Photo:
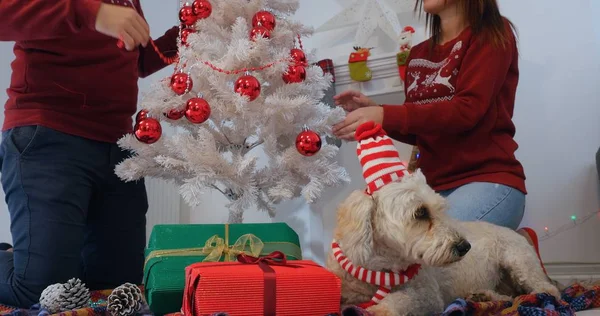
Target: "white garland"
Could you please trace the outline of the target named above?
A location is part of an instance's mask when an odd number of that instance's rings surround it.
[[[326,137],[331,135],[331,126],[344,118],[344,110],[321,103],[326,89],[330,87],[332,77],[317,66],[308,66],[306,79],[303,83],[285,84],[281,78],[290,62],[279,62],[265,70],[250,72],[262,84],[260,97],[250,103],[246,98],[234,92],[233,82],[243,74],[227,74],[213,70],[202,61],[207,61],[221,69],[232,70],[262,66],[288,58],[298,34],[305,37],[313,31],[288,18],[298,7],[298,0],[213,0],[211,17],[196,22],[196,32],[188,36],[188,46],[180,46],[181,64],[186,63],[185,72],[190,74],[193,82],[193,90],[182,96],[177,95],[169,88],[170,76],[159,82],[142,98],[141,107],[148,111],[148,116],[180,128],[183,132],[170,136],[164,134],[159,141],[150,145],[139,142],[133,135],[127,135],[119,140],[119,145],[134,152],[134,156],[125,160],[116,167],[116,173],[123,180],[132,181],[145,177],[157,177],[173,181],[179,186],[182,197],[191,205],[198,205],[205,189],[217,189],[229,198],[229,223],[243,222],[243,211],[254,205],[274,216],[274,206],[281,201],[302,195],[309,202],[315,201],[326,187],[349,181],[348,173],[334,160],[339,150],[336,146],[326,144]],[[193,124],[185,119],[169,120],[162,115],[173,109],[184,109],[187,100],[199,94],[209,102],[211,109],[210,120],[202,124]],[[271,38],[252,41],[249,36],[253,14],[266,8],[276,16],[276,27],[271,33]],[[320,135],[323,143],[321,150],[312,157],[301,156],[295,148],[295,139],[305,125]],[[260,148],[268,158],[266,167],[257,167]]]

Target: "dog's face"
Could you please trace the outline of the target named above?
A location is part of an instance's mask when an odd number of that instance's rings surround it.
[[[431,266],[441,266],[458,261],[469,251],[470,245],[453,226],[453,222],[445,215],[446,201],[428,186],[422,173],[418,169],[415,173],[403,177],[402,181],[387,184],[370,196],[362,192],[356,191],[343,202],[338,212],[338,224],[336,236],[343,244],[348,256],[365,264],[372,258],[377,256],[399,258],[406,263],[419,263]]]

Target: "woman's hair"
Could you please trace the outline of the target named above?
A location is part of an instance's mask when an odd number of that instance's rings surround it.
[[[459,0],[459,6],[472,30],[476,34],[480,34],[484,40],[492,44],[497,48],[506,48],[507,44],[511,37],[504,21],[506,19],[510,25],[510,29],[516,32],[514,25],[500,14],[499,8],[496,0]],[[429,29],[432,40],[432,45],[439,44],[441,32],[441,20],[439,16],[426,13],[426,24]],[[420,15],[423,11],[423,0],[417,0],[415,4],[415,11]]]

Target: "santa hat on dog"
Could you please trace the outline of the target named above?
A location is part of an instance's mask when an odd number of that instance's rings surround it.
[[[401,160],[398,152],[391,139],[382,128],[382,126],[371,121],[363,124],[358,127],[355,133],[355,137],[357,141],[357,154],[363,169],[363,176],[367,184],[367,193],[371,194],[388,183],[399,180],[404,176],[409,174],[405,163]]]

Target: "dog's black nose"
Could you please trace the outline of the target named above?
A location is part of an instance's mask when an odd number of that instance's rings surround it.
[[[468,253],[471,248],[471,245],[467,240],[463,239],[455,245],[455,250],[457,254],[461,257],[462,257]]]

